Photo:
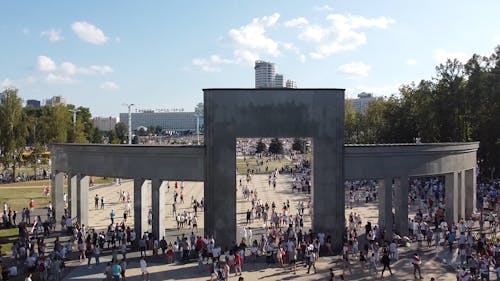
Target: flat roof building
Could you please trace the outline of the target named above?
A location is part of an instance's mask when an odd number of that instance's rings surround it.
[[[151,110],[152,111],[132,112],[131,117],[132,130],[136,130],[140,127],[161,127],[163,131],[172,132],[181,132],[188,131],[195,132],[197,124],[196,112],[158,112]],[[128,113],[119,113],[120,120],[128,127]],[[203,116],[199,116],[199,126],[203,127]]]
[[[115,126],[117,122],[117,118],[115,117],[94,117],[92,120],[93,123],[96,128],[102,131],[110,131],[115,128]]]

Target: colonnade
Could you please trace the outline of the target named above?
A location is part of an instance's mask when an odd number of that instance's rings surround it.
[[[397,177],[391,176],[386,176],[378,179],[379,187],[378,193],[379,201],[379,226],[383,227],[386,231],[386,237],[391,237],[393,229],[397,231],[400,235],[408,235],[408,221],[409,213],[408,209],[409,179],[410,175],[401,175]],[[457,223],[462,218],[467,219],[472,215],[476,206],[476,168],[452,172],[444,174],[445,194],[445,219],[450,226],[453,222]],[[394,208],[394,220],[393,217],[393,206]],[[394,183],[394,194],[392,193]]]
[[[89,176],[78,174],[68,174],[68,211],[74,222],[78,222],[81,225],[89,225]],[[161,238],[165,232],[165,219],[164,221],[166,199],[162,179],[155,178],[151,180],[151,193],[152,227],[152,232],[155,237]],[[134,229],[137,233],[142,235],[147,229],[146,220],[149,209],[145,208],[147,196],[144,191],[143,186],[147,181],[142,178],[134,178],[134,195],[133,193],[134,202],[133,206],[134,210]],[[53,189],[52,198],[56,219],[59,221],[64,214],[65,207],[63,198],[64,192],[64,182],[66,173],[57,171],[53,174],[52,183]],[[56,226],[60,228],[60,222]]]

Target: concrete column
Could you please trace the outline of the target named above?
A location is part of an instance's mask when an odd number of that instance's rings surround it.
[[[219,245],[223,248],[233,246],[236,242],[236,193],[235,189],[236,179],[236,159],[235,155],[236,139],[230,136],[214,135],[207,126],[205,139],[206,143],[205,175],[204,194],[206,205],[204,212],[205,236],[214,236],[217,245]]]
[[[476,189],[476,169],[474,168],[475,169],[470,169],[465,171],[465,193],[467,197],[467,200],[465,200],[465,216],[467,219],[472,216],[477,206],[476,205],[477,198]]]
[[[146,196],[143,196],[142,191],[143,193],[143,185],[145,181],[144,179],[136,178],[134,180],[134,190],[133,194],[134,202],[134,230],[138,238],[142,236],[146,229],[144,221],[144,210],[146,206],[145,200]]]
[[[345,228],[345,192],[343,176],[343,162],[342,151],[339,152],[339,148],[338,144],[344,140],[335,139],[313,138],[313,156],[312,175],[313,215],[312,222],[313,230],[317,233],[321,232],[332,236],[332,247],[335,252],[339,252],[342,248],[342,240],[338,238],[343,236]]]
[[[80,225],[85,224],[87,227],[89,224],[89,200],[88,196],[89,190],[89,176],[79,175],[77,182],[78,186],[77,189],[77,220]]]
[[[65,174],[63,172],[53,171],[52,174],[51,188],[52,192],[52,201],[53,207],[55,211],[55,218],[58,223],[56,223],[56,229],[59,230],[62,228],[60,222],[61,218],[64,214],[64,203],[63,199],[64,191],[64,178]]]
[[[446,220],[449,225],[454,222],[457,222],[459,213],[458,208],[459,203],[458,200],[458,174],[459,173],[455,172],[445,174],[445,193],[446,215]]]
[[[458,217],[459,219],[464,218],[465,220],[465,205],[466,200],[465,183],[465,171],[461,171],[457,173],[457,177],[458,199]]]
[[[153,216],[152,221],[152,232],[155,238],[161,239],[165,234],[165,211],[164,213],[165,208],[164,191],[162,187],[163,180],[158,179],[151,179],[152,212]]]
[[[78,176],[75,174],[70,174],[68,177],[68,205],[71,217],[76,217],[77,215],[77,193],[78,187],[77,189],[78,183]]]
[[[408,205],[409,183],[409,177],[406,175],[395,179],[395,222],[395,226],[396,230],[401,236],[408,235]]]
[[[393,220],[392,215],[392,177],[386,177],[378,180],[379,184],[378,194],[379,204],[379,223],[378,221],[379,227],[386,229],[385,240],[392,239]]]

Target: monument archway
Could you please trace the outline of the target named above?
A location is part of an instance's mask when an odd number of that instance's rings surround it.
[[[311,137],[314,146],[312,179],[313,185],[313,213],[312,224],[313,230],[341,238],[345,223],[344,212],[344,189],[343,185],[344,165],[343,161],[344,137],[344,90],[340,89],[212,89],[204,89],[204,110],[206,127],[205,132],[205,198],[207,204],[205,214],[205,233],[216,237],[217,242],[224,246],[234,245],[236,234],[236,196],[235,192],[236,172],[236,163],[235,156],[236,138],[269,137]],[[336,238],[334,248],[340,248],[342,241]]]

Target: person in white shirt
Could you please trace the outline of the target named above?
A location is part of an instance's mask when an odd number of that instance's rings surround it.
[[[142,276],[143,281],[146,274],[146,279],[144,280],[150,280],[149,277],[149,273],[147,268],[147,264],[144,257],[142,256],[140,260],[140,265]]]
[[[391,254],[391,259],[396,260],[396,262],[399,258],[398,254],[397,245],[394,241],[392,241],[389,246],[390,256]]]

